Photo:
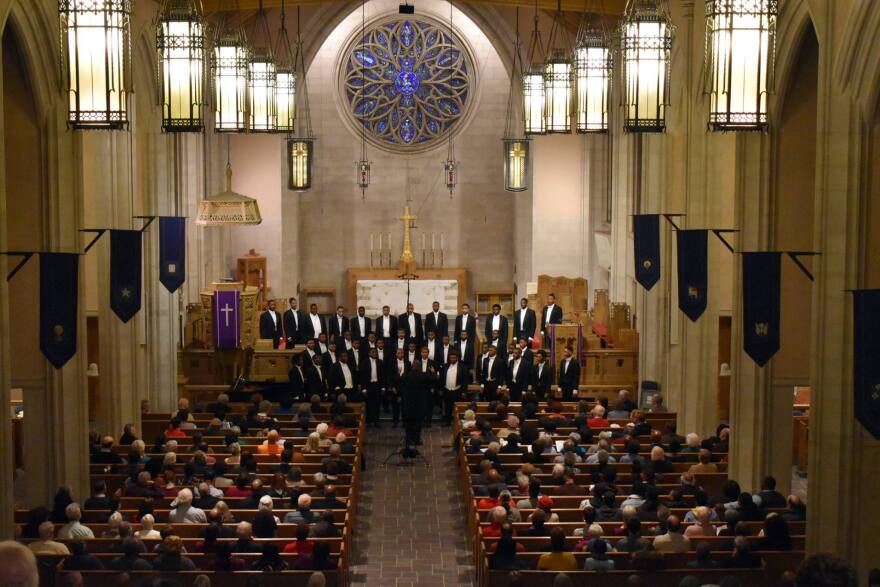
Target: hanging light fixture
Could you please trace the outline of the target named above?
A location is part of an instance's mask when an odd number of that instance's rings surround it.
[[[370,185],[371,163],[368,159],[367,155],[366,132],[365,128],[362,123],[360,126],[361,150],[361,158],[355,163],[356,169],[356,182],[362,193],[362,199],[365,199],[366,190]],[[365,47],[365,0],[361,0],[362,16],[361,39],[361,54],[363,54]],[[365,72],[362,69],[361,79],[360,93],[366,86]]]
[[[604,28],[589,26],[584,21],[578,35],[578,39],[575,50],[576,128],[577,133],[599,133],[608,131],[609,102],[611,84],[612,60],[608,36]]]
[[[128,102],[130,54],[131,0],[58,0],[62,39],[62,59],[67,63],[68,118],[69,124],[75,129],[122,129],[128,125]]]
[[[198,213],[196,221],[196,225],[207,226],[254,225],[260,224],[262,220],[257,201],[247,196],[232,191],[232,171],[230,155],[230,139],[227,135],[226,189],[224,191],[202,200],[199,204]]]
[[[628,132],[664,132],[666,124],[666,107],[668,103],[672,41],[674,29],[664,0],[628,0],[620,32],[623,76],[624,130]]]
[[[201,132],[203,128],[205,41],[204,26],[200,0],[166,0],[160,14],[157,29],[157,44],[162,113],[162,129],[166,132]]]
[[[249,63],[248,89],[249,103],[249,131],[254,132],[275,132],[277,123],[276,82],[276,66],[272,48],[271,37],[265,13],[263,7],[263,0],[259,0],[258,9],[252,39],[254,43],[261,36],[265,45],[253,51]]]
[[[299,191],[304,191],[311,188],[313,179],[312,166],[314,155],[314,137],[311,125],[306,71],[304,64],[304,50],[300,30],[300,9],[298,5],[297,10],[297,30],[294,61],[294,74],[300,83],[301,104],[297,137],[288,138],[288,186],[290,190]]]
[[[778,0],[706,0],[706,33],[707,85],[710,89],[710,113],[709,126],[714,131],[764,130],[767,126],[767,96],[770,78],[775,58],[775,33],[778,8]]]
[[[562,23],[561,0],[557,0],[557,7],[548,41],[547,51],[548,55],[543,67],[544,101],[544,121],[546,133],[571,133],[572,79],[573,66],[570,56],[571,51],[566,30]]]
[[[275,54],[277,60],[276,75],[276,131],[290,133],[294,131],[295,116],[296,86],[295,60],[294,55],[286,26],[286,20],[285,1],[281,0],[280,30],[278,38],[278,43]]]
[[[529,141],[523,133],[523,126],[517,123],[515,110],[517,103],[515,96],[518,87],[522,88],[522,69],[521,40],[519,34],[519,8],[516,12],[516,34],[514,42],[513,59],[510,76],[510,87],[508,99],[505,132],[502,140],[504,168],[504,190],[511,192],[519,192],[527,190],[529,186]]]
[[[534,23],[529,50],[527,55],[528,65],[524,65],[524,70],[522,75],[524,131],[526,135],[545,134],[545,119],[544,115],[545,93],[542,62],[544,50],[538,26],[538,6],[535,2]]]
[[[217,29],[217,33],[213,45],[212,74],[214,94],[214,129],[218,132],[245,132],[248,126],[247,105],[249,62],[249,51],[245,34],[239,27],[228,27],[225,19]]]
[[[449,192],[450,199],[452,199],[454,191],[457,185],[458,179],[458,163],[455,157],[454,137],[450,133],[448,142],[447,157],[443,164],[445,185]],[[450,0],[449,5],[450,12],[449,15],[449,30],[450,38],[454,38],[453,23],[453,6]]]

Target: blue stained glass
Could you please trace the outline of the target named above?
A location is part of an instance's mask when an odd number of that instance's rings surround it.
[[[348,60],[344,61],[344,96],[348,100],[351,112],[371,137],[403,147],[438,140],[453,127],[467,105],[469,96],[469,64],[456,37],[428,22],[417,19],[401,20],[391,17],[368,30],[363,37],[347,50]]]

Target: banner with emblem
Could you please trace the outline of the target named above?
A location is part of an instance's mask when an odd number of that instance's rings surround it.
[[[633,215],[635,270],[636,280],[648,291],[660,280],[660,215],[656,214]]]
[[[142,232],[138,230],[110,230],[110,302],[111,308],[123,322],[127,322],[141,309],[142,275]]]
[[[707,306],[708,266],[708,230],[685,230],[679,229],[677,233],[678,289],[678,303],[681,310],[690,320],[696,322],[705,311]]]
[[[159,245],[160,281],[170,293],[174,293],[185,281],[186,246],[185,217],[164,217],[159,217],[159,227],[160,241]]]
[[[880,439],[880,335],[880,289],[854,291],[854,322],[853,326],[854,338],[853,350],[854,354],[854,369],[853,380],[855,417],[876,439]]]
[[[40,253],[40,348],[45,357],[56,369],[60,369],[76,354],[77,344],[78,279],[79,255],[75,253]]]
[[[214,347],[218,349],[237,349],[240,345],[240,317],[239,313],[240,303],[240,292],[236,290],[220,290],[213,293],[213,339]]]
[[[776,353],[780,347],[780,305],[781,253],[775,252],[752,252],[743,254],[743,317],[744,351],[762,368]]]

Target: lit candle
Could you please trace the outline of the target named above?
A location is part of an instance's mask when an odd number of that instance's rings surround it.
[[[371,232],[370,235],[370,252],[373,253],[374,251],[374,233]]]
[[[439,242],[441,252],[442,251],[444,247],[443,242],[444,234],[445,233],[441,232]]]
[[[432,232],[431,235],[431,249],[432,251],[435,250],[435,237],[436,233]]]
[[[426,235],[424,232],[422,235],[422,242],[421,247],[423,251],[425,250],[426,246]]]

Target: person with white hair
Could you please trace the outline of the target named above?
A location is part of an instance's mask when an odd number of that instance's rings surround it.
[[[38,526],[39,539],[28,544],[28,548],[36,555],[69,555],[69,549],[65,544],[54,540],[54,524],[50,521],[45,521]]]
[[[165,447],[166,452],[169,452],[176,453],[176,452],[178,448],[178,441],[174,439],[171,439],[166,442]]]
[[[114,511],[109,517],[107,522],[109,528],[101,533],[101,538],[119,538],[119,527],[123,520],[122,514],[118,511]]]
[[[587,422],[590,429],[606,428],[610,425],[605,416],[606,409],[602,405],[597,403],[591,411],[591,416]]]
[[[144,540],[157,540],[161,538],[160,532],[154,529],[155,519],[152,514],[145,514],[141,519],[141,528],[133,534],[139,539]]]
[[[314,513],[311,509],[312,497],[306,493],[302,493],[297,500],[297,509],[286,514],[284,519],[284,523],[289,524],[297,524],[304,523],[308,524],[314,521],[316,517]]]
[[[162,464],[163,468],[173,468],[177,461],[176,453],[172,451],[169,451],[164,454],[163,458],[163,462]]]
[[[302,452],[307,454],[310,453],[317,453],[324,452],[320,444],[320,434],[317,432],[312,432],[306,439]]]
[[[603,465],[616,462],[616,458],[611,455],[606,446],[605,448],[601,448],[596,452],[588,456],[587,460],[587,464],[599,464]]]
[[[696,522],[685,529],[684,536],[692,540],[698,538],[710,536],[716,536],[717,532],[715,527],[711,522],[711,515],[712,511],[706,506],[700,506],[696,508]]]
[[[0,575],[4,587],[39,587],[39,577],[36,558],[32,551],[20,543],[13,541],[2,541],[0,545]]]
[[[651,450],[650,455],[649,470],[657,474],[669,473],[674,470],[674,466],[666,457],[664,449],[660,446],[654,446]]]
[[[506,439],[510,434],[514,433],[519,434],[520,418],[515,414],[508,414],[506,421],[507,426],[501,429],[497,434],[498,437]]]
[[[206,523],[207,519],[204,510],[192,506],[193,494],[189,488],[184,488],[178,492],[177,497],[171,505],[173,509],[169,513],[169,521],[173,523]]]
[[[272,497],[268,495],[264,495],[259,499],[258,511],[265,511],[273,514],[273,508],[274,503]],[[276,524],[281,524],[279,517],[273,515]]]
[[[681,449],[681,453],[699,453],[701,446],[701,440],[702,440],[698,434],[691,432],[686,435],[686,446]]]
[[[319,436],[319,446],[323,449],[327,449],[333,443],[332,439],[328,438],[327,435],[329,429],[329,425],[325,422],[320,422],[316,427],[316,432]]]
[[[500,506],[497,506],[489,512],[489,517],[490,525],[487,527],[482,527],[482,533],[483,537],[501,537],[502,526],[508,521],[508,514],[504,507]]]
[[[82,513],[81,507],[78,503],[74,502],[66,506],[65,513],[68,523],[61,527],[58,532],[58,537],[62,539],[95,538],[91,529],[81,523]]]

